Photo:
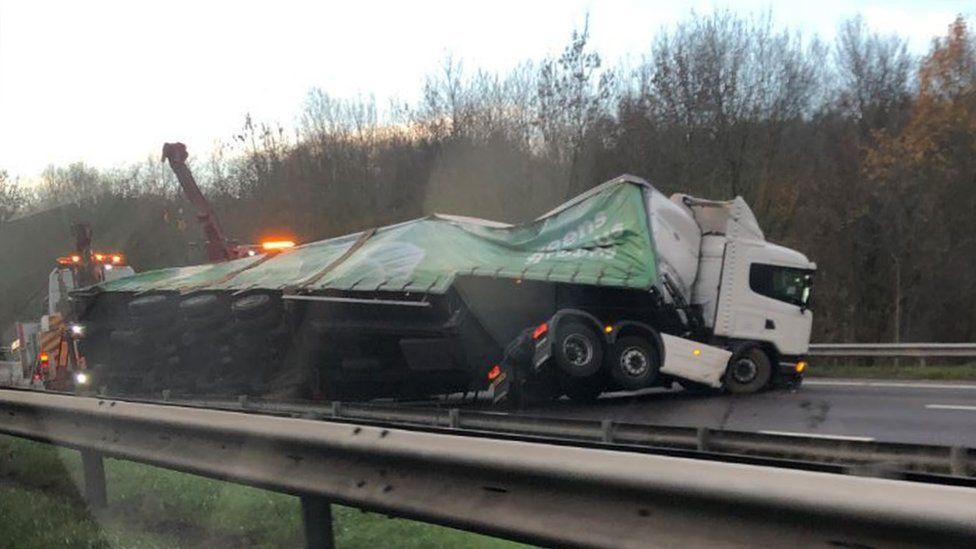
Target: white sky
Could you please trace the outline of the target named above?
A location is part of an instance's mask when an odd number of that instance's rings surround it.
[[[520,61],[558,52],[589,11],[593,44],[609,63],[648,52],[656,29],[678,21],[693,9],[705,12],[728,6],[743,13],[771,9],[776,22],[831,40],[839,22],[860,12],[875,30],[908,36],[912,51],[925,52],[932,37],[943,33],[957,13],[974,14],[973,0],[861,1],[857,0],[777,1],[496,0],[479,2],[451,1],[291,1],[88,1],[0,0],[0,169],[30,178],[49,164],[61,165],[80,160],[97,167],[109,167],[155,155],[164,141],[181,140],[197,153],[205,153],[219,140],[226,140],[241,127],[245,113],[291,125],[310,86],[320,86],[336,97],[373,93],[383,104],[390,97],[415,99],[423,80],[450,52],[469,66],[505,71]]]

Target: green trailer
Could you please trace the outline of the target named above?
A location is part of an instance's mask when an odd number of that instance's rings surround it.
[[[610,388],[634,389],[676,380],[720,386],[732,350],[701,346],[714,340],[701,304],[692,303],[703,234],[692,207],[667,199],[638,177],[623,176],[600,185],[531,222],[513,225],[457,216],[436,215],[307,244],[273,254],[261,254],[227,262],[149,271],[75,292],[79,318],[86,324],[85,354],[98,384],[116,391],[283,394],[304,397],[352,398],[401,397],[494,389],[497,396],[566,394],[589,399]],[[667,341],[675,337],[691,342],[695,364],[667,364]],[[743,217],[740,201],[724,203],[731,225],[759,232],[751,211]]]

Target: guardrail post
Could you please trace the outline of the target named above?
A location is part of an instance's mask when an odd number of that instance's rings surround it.
[[[950,448],[949,462],[951,474],[958,476],[967,476],[969,473],[968,469],[967,456],[968,453],[966,448],[955,446]]]
[[[705,427],[699,427],[696,431],[697,451],[709,451],[710,441],[710,430]]]
[[[334,549],[335,545],[333,529],[333,519],[330,501],[322,496],[304,495],[301,499],[302,520],[305,537],[305,548],[310,549]]]
[[[601,436],[602,442],[607,443],[612,443],[614,434],[613,433],[613,420],[606,419],[601,421]]]
[[[458,408],[453,408],[448,411],[449,415],[448,417],[449,423],[449,427],[454,429],[460,428],[460,412]]]
[[[107,494],[103,459],[101,454],[95,451],[89,450],[81,450],[84,482],[84,496],[90,507],[103,508],[107,506]]]

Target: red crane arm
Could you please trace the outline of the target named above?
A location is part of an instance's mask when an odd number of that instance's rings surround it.
[[[177,178],[185,195],[197,209],[197,219],[203,228],[206,239],[206,251],[209,261],[225,261],[237,258],[237,251],[231,244],[224,234],[216,214],[209,202],[201,191],[186,163],[188,156],[186,146],[182,143],[165,143],[162,152],[162,161],[169,161],[170,166]]]

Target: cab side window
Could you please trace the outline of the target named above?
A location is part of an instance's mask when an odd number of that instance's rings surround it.
[[[750,276],[749,281],[750,287],[754,292],[767,297],[799,306],[806,306],[809,298],[812,273],[806,270],[765,264],[753,264],[750,268]]]

